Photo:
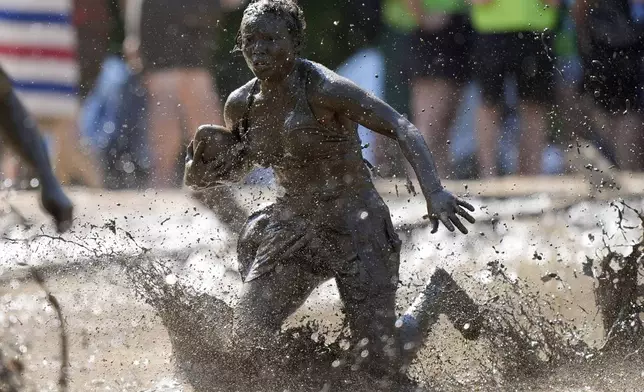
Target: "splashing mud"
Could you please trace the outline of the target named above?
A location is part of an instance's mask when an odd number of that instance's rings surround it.
[[[71,390],[115,390],[139,391],[163,380],[171,380],[151,391],[285,391],[319,391],[337,375],[336,360],[346,353],[342,322],[332,284],[321,288],[318,300],[307,307],[308,316],[289,324],[279,337],[282,350],[244,362],[229,337],[235,288],[234,253],[218,245],[227,241],[227,236],[207,220],[207,211],[180,206],[190,213],[173,227],[165,214],[153,218],[159,222],[128,220],[115,223],[112,212],[83,226],[84,230],[60,239],[39,232],[22,240],[16,230],[6,233],[3,246],[16,252],[0,256],[7,261],[49,259],[41,267],[63,305],[72,338],[80,333],[71,320],[79,316],[84,324],[106,324],[104,339],[118,346],[120,356],[128,352],[147,353],[146,361],[158,356],[155,376],[146,376],[151,383],[117,380],[127,371],[108,370],[101,380],[74,385],[75,380],[88,379],[72,354]],[[439,391],[604,391],[636,391],[641,383],[642,343],[616,355],[603,349],[605,332],[592,294],[607,254],[602,239],[617,253],[625,249],[624,255],[611,257],[618,261],[628,256],[642,233],[634,228],[619,236],[605,234],[618,232],[614,207],[599,203],[578,203],[559,211],[540,213],[533,218],[496,215],[493,201],[489,201],[479,221],[472,236],[456,240],[446,232],[430,238],[422,225],[399,233],[406,238],[399,299],[401,312],[407,307],[432,271],[425,264],[445,266],[485,311],[485,327],[479,341],[465,341],[442,317],[425,339],[425,345],[408,372],[421,386]],[[29,318],[20,313],[18,321],[0,316],[3,326],[11,325],[11,334],[38,318],[37,333],[22,338],[30,354],[40,349],[25,343],[30,339],[55,344],[55,331],[50,336],[39,332],[55,320],[48,315]],[[11,315],[19,293],[35,293],[39,289],[20,282],[19,271],[12,271],[2,292],[2,310]],[[377,390],[374,381],[357,377],[347,379],[346,391]],[[110,306],[117,313],[126,313],[125,319],[110,320],[105,313]],[[633,227],[638,218],[631,213],[621,226]],[[189,225],[196,228],[178,241],[177,235]],[[405,214],[406,205],[392,209],[395,217]],[[92,312],[75,311],[83,302]],[[110,360],[104,359],[101,368],[110,369]],[[151,227],[167,229],[164,237]],[[217,238],[206,239],[204,233],[217,233]],[[89,294],[74,293],[81,285]],[[174,369],[179,369],[180,379],[173,380]],[[132,290],[144,301],[132,299]],[[36,357],[26,358],[27,368]],[[86,340],[100,339],[97,333]],[[171,357],[173,364],[162,362]],[[80,344],[74,340],[72,350]]]
[[[346,353],[337,341],[326,345],[324,336],[314,323],[290,329],[277,336],[279,352],[264,351],[249,359],[244,358],[242,352],[229,339],[233,314],[232,308],[209,294],[199,293],[180,282],[168,281],[168,277],[174,274],[163,262],[150,258],[143,258],[127,265],[128,275],[141,297],[156,310],[164,325],[168,330],[174,353],[180,372],[197,391],[240,391],[244,390],[281,391],[311,391],[332,390],[330,380],[338,379],[339,363]],[[343,390],[362,391],[380,390],[375,382],[357,375],[343,377]]]
[[[232,308],[214,297],[194,290],[180,282],[167,281],[174,273],[159,260],[146,258],[128,264],[127,270],[137,292],[149,304],[155,309],[169,333],[178,367],[191,385],[198,391],[279,390],[318,391],[339,375],[334,367],[345,351],[337,341],[326,344],[322,333],[314,323],[285,331],[279,337],[281,350],[250,361],[241,361],[239,353],[228,339],[232,322]],[[585,344],[579,332],[559,314],[551,318],[546,315],[554,312],[552,304],[537,295],[525,282],[508,278],[502,266],[491,263],[489,269],[495,279],[493,284],[478,287],[490,300],[485,305],[485,333],[481,338],[488,349],[478,359],[481,365],[478,374],[470,373],[470,382],[475,381],[480,386],[499,387],[509,380],[538,376],[559,365],[582,361],[594,355],[594,350]],[[430,378],[422,377],[435,365],[425,353],[413,372],[418,383],[454,390],[462,383],[436,376]],[[346,391],[369,391],[378,390],[366,380],[355,377]]]

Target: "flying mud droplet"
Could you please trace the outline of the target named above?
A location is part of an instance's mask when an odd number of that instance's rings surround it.
[[[165,280],[166,284],[171,285],[172,285],[176,284],[177,280],[177,276],[173,274],[168,274],[165,278]]]

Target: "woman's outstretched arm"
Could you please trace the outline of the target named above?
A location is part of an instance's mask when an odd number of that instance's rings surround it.
[[[457,216],[461,216],[471,223],[475,221],[465,209],[473,211],[473,207],[468,203],[457,198],[443,189],[431,152],[417,128],[403,116],[383,101],[362,89],[350,81],[321,66],[316,66],[316,71],[311,73],[311,82],[314,87],[311,91],[311,103],[336,112],[376,132],[397,140],[406,158],[414,169],[422,191],[428,203],[429,215],[433,225],[433,232],[437,231],[439,219],[449,231],[453,231],[455,225],[463,234],[468,231]]]

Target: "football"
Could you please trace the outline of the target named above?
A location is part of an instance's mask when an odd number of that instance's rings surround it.
[[[235,136],[226,128],[222,126],[209,124],[207,125],[203,125],[198,128],[194,136],[193,146],[196,149],[200,142],[205,142],[206,147],[201,158],[206,162],[214,161],[218,159],[226,160],[226,158],[230,159],[237,154],[237,150],[239,147],[239,142]]]

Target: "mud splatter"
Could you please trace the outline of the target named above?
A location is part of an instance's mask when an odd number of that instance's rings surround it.
[[[141,298],[153,307],[168,330],[179,371],[197,391],[235,391],[248,390],[277,391],[369,391],[390,390],[390,384],[382,385],[382,380],[373,380],[361,372],[344,364],[348,351],[343,338],[327,344],[325,335],[315,323],[287,330],[275,337],[278,341],[270,345],[281,349],[276,352],[263,351],[252,358],[245,358],[241,351],[229,340],[233,314],[232,309],[223,302],[209,295],[196,292],[193,288],[173,279],[167,279],[173,272],[161,261],[148,256],[127,264],[128,275]],[[397,380],[397,390],[416,390],[416,383],[411,380]]]
[[[232,308],[210,295],[196,292],[193,288],[173,279],[167,280],[174,273],[160,260],[148,257],[128,264],[127,272],[138,294],[155,309],[169,332],[178,366],[187,381],[199,391],[274,390],[320,391],[330,387],[330,381],[339,377],[338,369],[333,369],[347,353],[337,342],[325,342],[323,333],[313,324],[287,331],[277,337],[281,351],[254,358],[250,362],[242,360],[229,339],[232,320]],[[485,310],[485,332],[481,337],[488,350],[478,358],[480,368],[469,375],[480,386],[499,387],[511,380],[539,376],[561,364],[580,363],[594,356],[596,351],[585,343],[583,333],[554,311],[554,307],[525,282],[509,279],[502,264],[492,263],[487,267],[494,278],[494,284],[479,285],[478,289],[489,299],[483,306]],[[450,377],[426,376],[433,370],[424,368],[441,367],[433,360],[427,360],[427,352],[413,373],[418,384],[452,390],[460,390],[458,381]],[[356,391],[381,390],[376,382],[358,377],[343,381],[353,383],[348,390]]]
[[[574,252],[579,252],[578,242],[555,242],[555,247],[548,245],[552,237],[544,236],[545,242],[530,246],[524,263],[533,269],[521,271],[521,256],[514,255],[508,241],[523,237],[503,237],[502,222],[493,230],[481,226],[487,237],[476,238],[473,249],[465,247],[446,263],[458,258],[476,259],[477,255],[496,246],[500,252],[485,252],[483,259],[498,259],[486,265],[479,263],[472,266],[450,265],[456,279],[485,310],[487,319],[482,337],[476,342],[464,341],[448,322],[441,321],[428,336],[422,353],[409,372],[420,383],[441,391],[474,391],[546,390],[539,385],[557,385],[559,391],[584,390],[590,384],[595,392],[607,390],[600,385],[612,382],[613,390],[636,390],[623,386],[641,383],[641,369],[630,365],[642,362],[641,345],[633,346],[621,357],[610,356],[600,348],[602,343],[590,339],[590,331],[603,328],[592,299],[592,280],[606,253],[601,252],[601,233],[596,226],[607,222],[606,231],[613,233],[618,227],[610,224],[615,211],[588,223],[588,211],[601,211],[599,206],[586,203],[539,219],[540,223],[549,220],[548,225],[534,228],[532,218],[513,221],[511,229],[539,230],[539,235],[557,225],[558,235],[583,239],[589,251],[598,253],[583,265]],[[197,248],[180,244],[182,248],[161,249],[152,229],[135,229],[139,222],[132,219],[116,224],[96,222],[84,232],[65,237],[66,242],[37,231],[35,239],[7,242],[14,249],[26,249],[39,258],[38,249],[57,246],[68,252],[58,259],[61,267],[43,266],[50,276],[77,278],[83,274],[92,274],[119,265],[118,271],[106,272],[101,284],[104,288],[125,270],[129,279],[114,286],[125,299],[131,287],[153,308],[169,334],[174,362],[186,385],[190,383],[196,391],[292,391],[321,390],[334,373],[333,363],[346,352],[337,341],[324,342],[324,337],[334,335],[314,324],[287,331],[278,338],[284,349],[279,354],[253,359],[250,364],[240,360],[233,343],[228,341],[231,311],[228,304],[197,287],[194,270],[191,280],[175,267],[192,256]],[[438,253],[423,247],[423,227],[413,230],[421,235],[408,242],[418,247],[408,252],[408,256],[437,257]],[[180,382],[172,382],[172,374],[167,372],[149,381],[147,387],[168,376],[168,386],[158,390],[178,391]],[[634,234],[630,233],[623,249],[610,242],[615,254],[628,254]],[[215,252],[203,256],[222,270],[223,257]],[[371,382],[356,378],[346,389],[356,391]],[[404,277],[406,286],[415,286],[424,279],[421,275]],[[158,321],[146,318],[147,324],[161,330]],[[405,303],[404,293],[414,293],[414,288],[406,288],[401,295],[401,302]],[[630,214],[624,227],[636,226]],[[572,313],[587,315],[575,320],[568,320]],[[547,264],[553,270],[543,271],[536,266]],[[579,280],[572,281],[572,273],[579,272]],[[151,355],[159,355],[155,347],[149,347]],[[17,230],[6,235],[19,239]],[[142,332],[135,329],[131,333],[138,338]],[[103,316],[89,316],[101,323]],[[205,221],[201,232],[207,232],[208,225]],[[444,243],[446,253],[454,250]],[[113,373],[105,376],[107,386]],[[85,258],[73,257],[72,250]],[[573,220],[578,209],[579,223]],[[87,283],[87,291],[97,290]],[[363,390],[379,390],[371,385]],[[413,264],[410,269],[423,271]],[[212,248],[203,247],[205,255]],[[141,303],[128,298],[129,303]],[[164,222],[164,228],[173,222]],[[592,277],[584,276],[590,270]]]

